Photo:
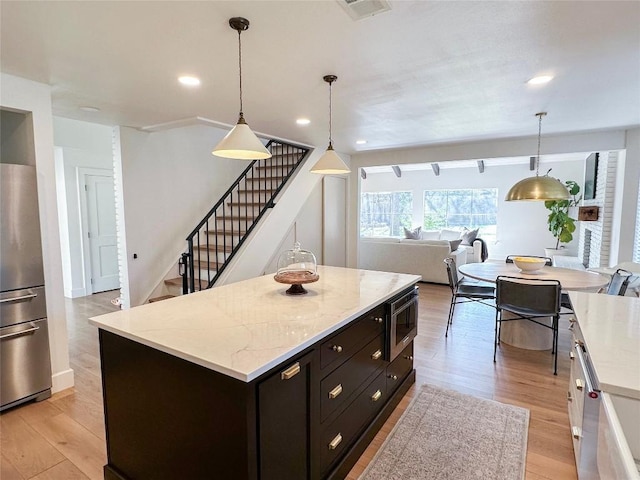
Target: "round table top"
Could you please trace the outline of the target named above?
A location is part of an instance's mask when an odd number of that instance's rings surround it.
[[[609,277],[594,272],[556,267],[545,266],[540,270],[534,273],[522,273],[513,263],[495,262],[485,262],[483,263],[472,263],[461,265],[458,269],[460,273],[471,278],[495,283],[498,276],[502,275],[516,277],[524,279],[531,279],[558,280],[564,290],[588,290],[597,289],[606,285],[609,283]]]

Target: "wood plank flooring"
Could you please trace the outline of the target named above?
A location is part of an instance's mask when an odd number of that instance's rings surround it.
[[[558,376],[552,375],[552,355],[548,352],[526,351],[504,345],[499,349],[497,363],[493,363],[493,338],[494,310],[483,305],[469,304],[457,306],[453,327],[448,338],[444,337],[450,298],[448,286],[420,284],[419,334],[415,344],[416,385],[428,383],[531,409],[527,455],[526,480],[550,479],[554,480],[577,479],[566,407],[566,393],[568,385],[570,337],[566,319],[562,320],[559,343]],[[56,394],[44,402],[27,404],[0,414],[0,479],[5,480],[73,480],[102,479],[102,468],[106,461],[106,453],[97,332],[87,321],[88,317],[117,310],[109,301],[116,296],[112,291],[66,301],[71,365],[75,373],[75,387]],[[346,478],[355,480],[366,466],[409,404],[416,390],[413,386]]]

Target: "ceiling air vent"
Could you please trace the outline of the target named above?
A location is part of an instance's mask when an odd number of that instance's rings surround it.
[[[354,20],[358,20],[378,14],[390,10],[390,6],[387,0],[337,0],[338,2],[343,8]]]

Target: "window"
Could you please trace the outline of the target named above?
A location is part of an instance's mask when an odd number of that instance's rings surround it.
[[[393,236],[398,237],[404,235],[403,227],[411,228],[412,224],[412,192],[362,192],[361,197],[360,235],[367,237],[386,237]]]
[[[428,190],[424,192],[424,222],[423,229],[428,230],[435,230],[443,228],[461,229],[465,227],[471,229],[480,228],[479,236],[487,241],[496,242],[497,207],[498,189],[487,189]]]

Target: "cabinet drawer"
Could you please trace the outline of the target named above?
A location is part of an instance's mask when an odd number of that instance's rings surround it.
[[[413,368],[413,342],[411,342],[393,361],[386,369],[387,377],[387,391],[391,394],[401,383],[406,376]]]
[[[321,369],[331,369],[337,367],[349,358],[363,346],[373,338],[384,333],[385,317],[385,305],[383,304],[368,312],[339,333],[335,335],[329,340],[323,343],[321,349]]]
[[[386,390],[386,382],[384,372],[381,372],[337,419],[323,429],[321,440],[321,470],[324,474],[331,466],[353,442],[367,422],[371,418],[382,408],[388,397]]]
[[[334,412],[349,399],[356,390],[373,374],[385,365],[383,357],[383,335],[379,335],[365,346],[350,359],[324,379],[321,383],[321,421],[325,420],[330,414]]]

